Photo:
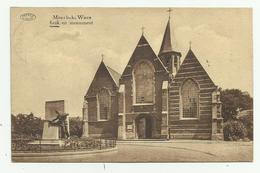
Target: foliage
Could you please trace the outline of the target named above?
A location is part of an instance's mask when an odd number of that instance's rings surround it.
[[[222,115],[224,119],[224,126],[223,130],[224,134],[224,139],[227,140],[236,140],[248,138],[252,140],[253,138],[253,116],[248,116],[238,117],[238,110],[243,111],[241,110],[246,110],[253,109],[253,99],[249,94],[238,89],[227,89],[225,90],[220,90],[221,94],[220,98],[222,103]]]
[[[82,136],[83,128],[83,123],[81,119],[79,118],[81,117],[70,117],[69,121],[69,125],[70,133],[71,138],[80,138]]]
[[[55,145],[47,146],[43,144],[42,145],[41,139],[40,139],[38,144],[33,144],[28,143],[33,141],[34,140],[26,139],[16,139],[12,140],[12,151],[15,152],[44,152],[71,151],[71,150],[78,151],[97,150],[99,150],[116,147],[116,140],[114,139],[101,139],[85,138],[83,139],[65,139],[64,141],[64,145],[59,146]]]
[[[232,141],[241,139],[245,139],[245,138],[247,135],[247,130],[243,123],[241,121],[237,120],[229,120],[224,123],[223,133],[224,131],[224,139],[226,140],[230,140]]]
[[[43,130],[43,121],[42,119],[35,116],[34,115],[33,113],[27,114],[22,114],[20,113],[15,116],[12,113],[11,118],[12,138],[15,139],[19,138],[23,139],[40,138],[41,138]],[[72,138],[77,138],[81,137],[83,128],[82,127],[82,119],[81,121],[80,117],[71,117],[69,121],[70,121],[70,134]]]
[[[240,121],[241,121],[247,130],[247,134],[248,132],[247,137],[251,140],[253,140],[253,116],[253,112],[251,112],[252,114],[250,114],[250,113],[244,116],[242,116],[238,118],[239,120]]]
[[[253,109],[253,98],[247,93],[240,91],[242,90],[236,89],[228,89],[224,90],[221,90],[221,97],[220,97],[222,104],[222,114],[225,122],[231,119],[235,119],[235,117],[237,114],[237,110],[238,108],[242,110]]]
[[[42,134],[43,126],[43,121],[41,118],[35,117],[33,113],[29,113],[31,114],[17,114],[15,117],[12,113],[11,118],[12,137],[13,139],[18,138],[40,138]]]

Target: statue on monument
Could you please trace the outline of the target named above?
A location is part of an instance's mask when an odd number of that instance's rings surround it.
[[[60,127],[61,131],[61,137],[62,139],[66,138],[64,139],[69,139],[70,137],[70,135],[68,131],[68,118],[66,118],[70,115],[66,113],[61,113],[63,114],[59,113],[56,109],[55,111],[57,113],[57,117],[54,119],[49,121],[49,125],[52,126],[56,126]]]

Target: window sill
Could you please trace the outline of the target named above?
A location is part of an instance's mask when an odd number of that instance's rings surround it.
[[[97,122],[105,122],[110,120],[97,120]]]
[[[150,105],[154,105],[154,103],[134,103],[133,106],[141,106]]]
[[[198,117],[194,118],[185,118],[181,117],[180,120],[199,120],[199,118]]]

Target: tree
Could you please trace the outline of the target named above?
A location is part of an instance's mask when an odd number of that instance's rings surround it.
[[[227,140],[237,140],[246,138],[248,134],[247,130],[243,123],[244,122],[242,122],[238,120],[233,120],[231,119],[227,121],[224,124],[223,130],[224,134],[224,139]]]
[[[69,122],[70,136],[72,137],[74,136],[75,138],[75,136],[79,138],[82,136],[83,129],[82,125],[83,127],[83,123],[81,119],[79,118],[81,117],[70,117]]]
[[[40,138],[42,134],[43,126],[43,121],[41,118],[35,117],[33,113],[28,114],[22,114],[20,113],[15,116],[12,113],[11,117],[12,125],[11,123],[12,129],[12,137],[15,138]]]
[[[222,104],[222,113],[224,120],[225,123],[227,120],[234,119],[237,113],[237,110],[238,108],[242,110],[253,109],[253,99],[249,94],[238,89],[227,89],[225,90],[221,90],[221,97],[220,97]]]
[[[242,92],[241,90],[237,89],[227,89],[225,90],[220,90],[221,94],[220,98],[222,103],[222,115],[224,119],[224,126],[223,130],[224,134],[224,139],[227,140],[236,140],[248,138],[252,140],[253,138],[253,116],[238,117],[238,112],[237,110],[243,111],[244,110],[249,110],[253,109],[253,98],[246,92]]]
[[[246,110],[241,112],[240,112],[238,117],[237,118],[242,124],[243,122],[243,124],[247,130],[247,138],[250,138],[248,139],[253,140],[253,110]]]

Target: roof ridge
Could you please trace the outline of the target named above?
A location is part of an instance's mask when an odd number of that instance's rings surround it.
[[[122,75],[114,69],[107,65],[106,65],[109,69],[113,71],[119,75]]]
[[[106,68],[113,80],[118,87],[119,85],[119,79],[121,78],[121,74],[116,71],[112,68],[106,65],[105,66]]]

